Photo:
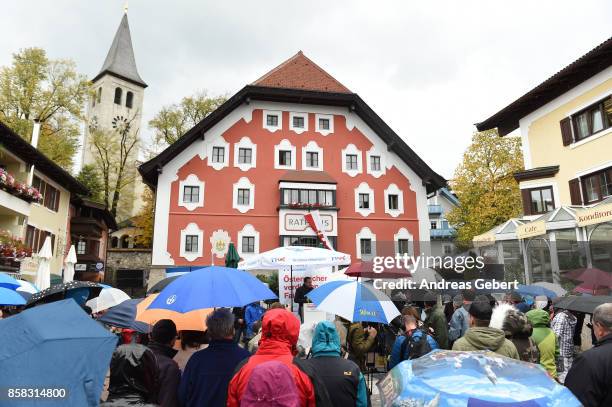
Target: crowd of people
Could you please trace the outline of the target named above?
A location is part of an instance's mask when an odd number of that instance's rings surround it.
[[[319,322],[314,329],[310,349],[306,351],[297,345],[303,326],[299,318],[277,302],[266,309],[257,303],[241,308],[217,309],[207,317],[207,332],[178,331],[171,320],[157,321],[147,339],[137,335],[117,348],[111,360],[108,395],[102,406],[157,405],[162,407],[229,406],[371,406],[370,395],[364,375],[367,370],[366,355],[378,347],[381,335],[388,335],[389,331],[340,319]],[[403,306],[399,320],[400,330],[392,335],[393,342],[388,357],[389,370],[405,360],[421,357],[435,349],[449,349],[461,351],[486,350],[511,358],[541,365],[551,377],[567,386],[585,406],[612,406],[612,303],[599,306],[592,316],[592,327],[596,340],[594,348],[578,353],[574,344],[578,316],[567,310],[556,309],[554,304],[524,306],[523,298],[512,292],[500,304],[491,296],[477,296],[471,291],[466,291],[442,305],[435,294],[426,294],[422,302]],[[452,312],[448,312],[448,303],[452,304]]]

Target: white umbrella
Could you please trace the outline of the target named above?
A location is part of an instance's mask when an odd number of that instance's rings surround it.
[[[244,270],[273,269],[290,268],[290,277],[293,282],[293,268],[297,267],[314,268],[312,267],[334,266],[349,265],[351,262],[351,255],[332,250],[314,247],[296,246],[288,246],[286,247],[281,247],[255,255],[239,263],[238,268]],[[291,309],[293,309],[293,296],[291,296]]]
[[[108,287],[102,289],[99,296],[90,300],[85,303],[91,308],[93,313],[96,313],[102,311],[120,304],[125,301],[130,299],[130,296],[121,290],[113,287]]]
[[[30,294],[34,294],[40,291],[35,285],[27,281],[23,280],[17,280],[20,285],[16,290],[17,291],[25,292]]]
[[[65,263],[63,280],[65,283],[74,280],[74,267],[77,262],[75,247],[74,245],[71,245],[70,249],[66,258],[64,262]]]
[[[39,261],[37,274],[35,283],[38,288],[42,290],[50,287],[50,260],[52,257],[51,236],[47,236],[44,241],[43,245],[38,254]]]
[[[301,266],[305,267],[320,266],[332,266],[349,265],[351,262],[351,255],[327,249],[313,247],[295,246],[288,246],[286,247],[281,247],[262,253],[250,257],[239,264],[238,268],[244,270],[271,269],[279,269],[285,267],[290,267]]]

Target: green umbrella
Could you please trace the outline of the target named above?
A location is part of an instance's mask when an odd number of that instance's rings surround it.
[[[238,262],[240,261],[240,257],[233,243],[230,243],[227,254],[226,253],[225,263],[226,267],[231,268],[237,268],[238,266]]]

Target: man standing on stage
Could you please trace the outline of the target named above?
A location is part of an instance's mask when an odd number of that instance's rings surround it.
[[[312,280],[311,277],[305,277],[302,285],[296,289],[294,298],[294,302],[299,304],[299,313],[302,324],[304,321],[304,317],[303,304],[311,301],[306,297],[306,293],[307,295],[313,288]]]

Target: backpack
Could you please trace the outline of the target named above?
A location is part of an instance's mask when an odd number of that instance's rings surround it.
[[[418,358],[430,352],[432,348],[427,339],[428,334],[424,331],[420,329],[415,329],[411,335],[404,335],[406,339],[402,342],[400,350],[400,354],[401,360],[414,359]],[[414,337],[416,332],[421,332],[421,335],[417,338]]]
[[[297,387],[293,380],[293,376],[289,368],[284,364],[274,360],[258,364],[252,371],[242,396],[240,403],[240,407],[300,407],[300,399]]]

